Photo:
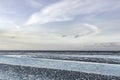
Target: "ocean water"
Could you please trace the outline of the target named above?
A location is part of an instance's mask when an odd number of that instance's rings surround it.
[[[105,51],[101,52],[103,51],[89,51],[91,52],[86,51],[78,52],[80,51],[74,52],[75,51],[69,52],[65,51],[58,52],[60,51],[54,52],[56,51],[51,52],[47,51],[43,52],[45,51],[40,52],[40,51],[18,51],[8,51],[6,52],[4,51],[0,52],[0,79],[3,80],[120,80],[120,52],[118,51],[113,51],[109,52]]]

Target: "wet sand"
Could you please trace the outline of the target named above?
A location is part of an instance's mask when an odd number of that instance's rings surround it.
[[[49,69],[37,68],[31,67],[15,66],[10,65],[0,64],[0,79],[5,80],[120,80],[120,77],[110,76],[101,75],[89,73],[77,72],[69,71],[61,70]]]

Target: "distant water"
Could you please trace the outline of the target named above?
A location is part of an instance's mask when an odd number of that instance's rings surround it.
[[[0,64],[0,79],[5,80],[120,80],[120,77],[111,76],[101,75],[89,73],[78,72],[70,71],[61,70],[49,69],[36,68],[32,67],[18,66],[14,65]],[[41,51],[9,51],[2,51],[1,53],[0,51],[1,56],[16,57],[17,59],[17,57],[38,58],[56,59],[61,60],[68,60],[77,61],[94,62],[100,63],[115,64],[120,64],[120,52],[118,51],[100,51],[81,51],[83,52],[75,51],[70,52],[64,51],[60,51],[62,52],[56,51]]]
[[[27,57],[36,58],[55,59],[62,60],[66,60],[79,61],[92,62],[107,63],[116,64],[120,64],[120,51],[8,51],[6,52],[5,50],[4,52],[0,52],[0,54],[7,55],[5,56],[18,57],[25,57],[29,58]]]

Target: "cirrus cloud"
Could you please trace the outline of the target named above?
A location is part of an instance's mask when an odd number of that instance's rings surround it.
[[[119,7],[120,2],[119,0],[115,0],[113,3],[113,0],[91,0],[93,1],[89,0],[62,0],[56,3],[51,5],[44,8],[38,12],[36,12],[30,16],[30,17],[26,23],[28,25],[39,24],[43,24],[51,22],[58,22],[67,21],[74,20],[76,16],[83,15],[94,14],[98,14],[102,12],[109,11],[113,9],[119,8],[120,6]]]

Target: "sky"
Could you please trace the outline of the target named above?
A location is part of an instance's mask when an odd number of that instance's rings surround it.
[[[120,49],[120,36],[119,38],[120,32],[120,5],[120,0],[0,0],[0,49],[3,50],[55,50],[94,50],[98,49],[102,50],[113,49]]]

